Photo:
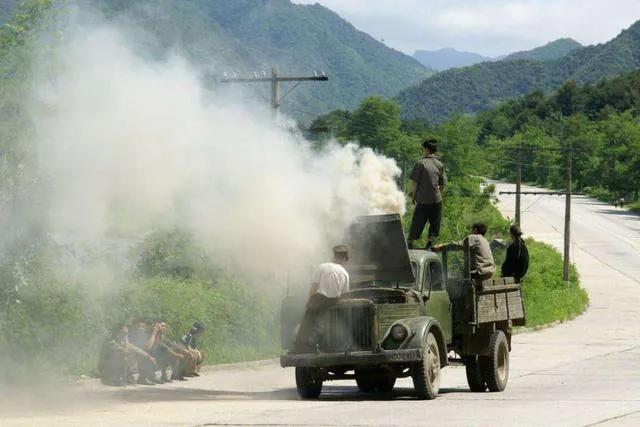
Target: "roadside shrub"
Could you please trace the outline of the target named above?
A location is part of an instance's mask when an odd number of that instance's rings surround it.
[[[565,321],[575,317],[583,312],[588,305],[589,299],[586,291],[579,286],[579,278],[574,265],[571,266],[569,284],[562,281],[563,263],[562,256],[554,248],[547,244],[528,239],[527,243],[530,256],[530,268],[524,280],[523,289],[525,300],[525,307],[527,319],[527,326],[533,327],[557,321]]]

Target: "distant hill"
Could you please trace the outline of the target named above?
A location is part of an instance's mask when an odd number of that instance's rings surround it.
[[[155,37],[145,37],[140,48],[145,54],[162,55],[168,52],[178,51],[203,68],[213,77],[222,77],[223,72],[233,71],[240,75],[251,75],[278,67],[282,75],[311,75],[313,71],[324,71],[330,78],[328,82],[302,84],[288,97],[282,108],[300,118],[314,118],[306,113],[322,113],[337,109],[348,109],[356,107],[359,101],[367,95],[374,94],[391,97],[403,89],[418,82],[431,73],[415,59],[388,47],[361,31],[330,10],[319,5],[297,5],[288,0],[245,0],[223,1],[199,0],[94,0],[111,19],[128,21]],[[135,33],[130,39],[139,40]]]
[[[502,60],[530,60],[547,61],[561,58],[578,49],[584,47],[578,42],[570,38],[563,38],[551,42],[543,46],[527,51],[517,52],[507,56]]]
[[[438,71],[443,71],[452,68],[464,67],[485,61],[489,61],[493,59],[476,53],[460,51],[450,48],[446,48],[433,51],[417,50],[412,56],[426,67]]]
[[[608,43],[576,49],[560,59],[547,61],[517,60],[480,63],[470,67],[445,71],[424,80],[420,83],[401,92],[397,97],[406,118],[420,118],[435,122],[439,122],[454,113],[474,113],[488,109],[509,99],[523,95],[534,90],[552,91],[568,80],[574,80],[580,83],[593,82],[606,77],[611,77],[632,71],[640,67],[640,20]]]

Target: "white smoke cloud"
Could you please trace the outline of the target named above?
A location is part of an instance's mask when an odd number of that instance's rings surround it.
[[[50,199],[48,225],[55,238],[75,245],[94,244],[108,238],[139,238],[156,227],[179,226],[192,230],[219,262],[240,263],[249,269],[271,271],[289,268],[302,262],[317,261],[333,243],[337,243],[346,225],[358,214],[404,213],[404,195],[396,186],[395,179],[400,172],[394,161],[352,144],[344,146],[332,143],[317,153],[308,142],[280,129],[270,121],[225,98],[216,98],[202,89],[197,73],[182,59],[175,57],[164,63],[152,63],[135,56],[116,30],[104,28],[80,31],[69,38],[56,78],[39,87],[33,109],[40,166],[45,175]]]

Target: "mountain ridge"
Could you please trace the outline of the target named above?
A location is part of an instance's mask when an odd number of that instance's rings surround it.
[[[431,122],[438,123],[453,114],[473,114],[493,107],[505,101],[535,90],[552,91],[568,80],[574,80],[579,83],[590,83],[605,78],[617,76],[634,70],[640,66],[640,20],[608,42],[577,49],[558,59],[547,61],[537,61],[518,59],[509,61],[487,62],[460,69],[444,71],[424,80],[418,84],[400,92],[396,98],[400,104],[405,118],[424,119]]]

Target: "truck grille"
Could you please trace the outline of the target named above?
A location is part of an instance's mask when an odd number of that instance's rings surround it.
[[[345,305],[340,305],[329,310],[328,326],[325,338],[326,351],[331,352],[341,352],[349,350],[369,350],[373,348],[373,306],[369,304],[359,304],[357,305],[347,304]]]

